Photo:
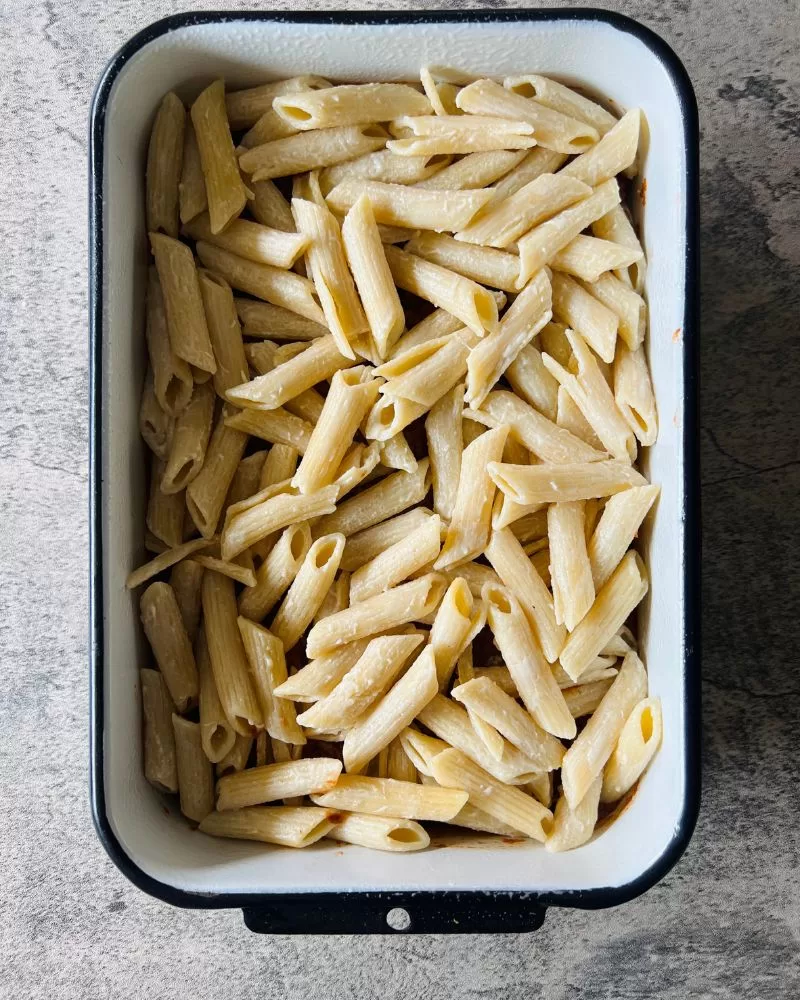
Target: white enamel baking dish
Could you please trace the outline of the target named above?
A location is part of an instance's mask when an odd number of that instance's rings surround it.
[[[185,14],[158,22],[131,39],[113,58],[97,86],[91,121],[92,480],[93,694],[92,797],[98,834],[115,862],[139,887],[173,904],[197,907],[241,906],[252,929],[311,933],[388,931],[387,911],[403,907],[414,931],[489,931],[533,929],[541,923],[547,905],[608,906],[631,898],[653,885],[679,858],[692,832],[699,801],[698,521],[696,451],[697,114],[691,85],[680,62],[662,40],[635,22],[607,12],[583,10],[339,14]],[[651,479],[663,485],[658,511],[642,544],[653,582],[640,618],[651,689],[663,701],[664,743],[628,808],[592,842],[573,852],[552,855],[536,844],[456,843],[414,854],[383,854],[329,842],[301,851],[212,839],[196,832],[143,779],[137,668],[144,654],[137,618],[137,599],[123,588],[128,571],[143,561],[144,453],[136,425],[145,358],[142,307],[147,258],[142,206],[146,144],[157,101],[171,88],[188,99],[215,77],[224,76],[233,88],[307,72],[348,81],[414,79],[422,64],[454,66],[470,73],[500,76],[535,71],[580,84],[622,108],[640,105],[650,125],[643,171],[647,197],[636,197],[648,260],[647,289],[651,321],[649,351],[661,425],[660,438],[645,460]]]

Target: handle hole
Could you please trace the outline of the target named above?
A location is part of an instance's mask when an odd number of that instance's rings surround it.
[[[411,923],[411,918],[408,912],[402,908],[394,908],[386,914],[386,921],[388,925],[392,930],[401,932],[409,930]]]

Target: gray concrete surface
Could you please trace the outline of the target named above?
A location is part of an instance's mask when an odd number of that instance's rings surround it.
[[[798,647],[798,534],[800,363],[797,349],[800,261],[800,13],[796,0],[634,0],[607,4],[642,19],[668,39],[685,60],[696,86],[702,122],[703,283],[702,436],[705,549],[704,604],[705,791],[701,820],[687,855],[659,886],[632,904],[605,912],[551,911],[541,932],[528,937],[259,938],[246,933],[239,913],[177,911],[138,892],[110,864],[92,831],[87,798],[87,468],[86,121],[92,87],[105,61],[135,30],[189,3],[108,0],[34,3],[6,0],[0,7],[0,221],[0,657],[0,995],[16,998],[196,997],[279,998],[417,997],[590,998],[792,998],[800,996],[798,869]]]

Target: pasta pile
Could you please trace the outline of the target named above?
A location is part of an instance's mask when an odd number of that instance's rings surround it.
[[[394,83],[337,86],[309,75],[227,94],[221,79],[203,91],[189,109],[171,92],[158,107],[147,160],[147,222],[153,259],[147,293],[148,370],[140,411],[141,432],[152,453],[146,543],[154,558],[129,576],[128,587],[141,587],[141,620],[157,666],[141,669],[145,776],[159,790],[179,794],[181,811],[206,834],[302,847],[324,838],[396,852],[427,847],[425,820],[538,842],[557,852],[586,843],[601,816],[632,789],[660,744],[661,713],[626,623],[648,589],[647,571],[632,544],[659,491],[634,468],[639,447],[656,441],[657,415],[645,354],[644,256],[621,199],[618,175],[635,173],[641,113],[633,109],[619,119],[584,96],[540,75],[454,84],[423,69],[420,86]]]

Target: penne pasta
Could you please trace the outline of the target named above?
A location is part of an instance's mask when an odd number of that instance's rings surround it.
[[[189,819],[198,824],[214,809],[214,788],[212,764],[205,755],[202,744],[199,724],[173,714],[172,721],[174,735],[180,807],[182,813]]]
[[[192,392],[193,382],[191,370],[187,362],[173,351],[170,341],[163,296],[156,269],[150,268],[148,274],[146,336],[154,393],[160,407],[168,415],[174,417],[188,404]]]
[[[477,717],[488,723],[543,771],[550,771],[559,767],[565,750],[558,740],[539,726],[517,702],[489,679],[485,677],[472,679],[460,684],[453,689],[453,697]]]
[[[310,243],[306,258],[327,323],[341,353],[347,357],[354,357],[354,345],[369,328],[367,320],[348,267],[340,227],[334,216],[325,208],[303,199],[293,198],[292,209],[299,231],[309,238]]]
[[[150,585],[140,598],[140,615],[144,631],[172,700],[179,712],[184,712],[196,705],[199,693],[199,680],[192,650],[173,591],[167,583],[157,582]]]
[[[434,777],[438,783],[446,787],[462,789],[468,793],[470,804],[498,820],[534,839],[544,842],[552,819],[552,813],[538,801],[517,788],[502,783],[457,749],[448,749],[434,757],[431,765]]]
[[[451,520],[454,508],[459,484],[463,446],[462,431],[462,415],[465,386],[462,382],[448,391],[433,405],[425,421],[425,429],[430,463],[434,509],[446,524]]]
[[[422,826],[414,821],[353,813],[349,813],[327,833],[330,839],[373,849],[395,852],[408,852],[425,849],[430,843],[430,837]]]
[[[614,399],[623,417],[642,445],[647,446],[654,444],[658,434],[658,417],[654,393],[645,355],[643,345],[632,351],[623,343],[618,343],[614,361],[613,378]]]
[[[169,453],[160,484],[161,491],[167,494],[180,492],[185,489],[199,473],[203,465],[210,435],[215,403],[215,395],[211,383],[196,384],[189,402],[176,420]]]
[[[594,236],[607,240],[636,252],[642,255],[642,247],[628,216],[625,210],[621,205],[617,205],[605,215],[593,222],[591,228]],[[618,277],[641,294],[645,275],[645,264],[643,256],[627,268],[622,268],[616,273]]]
[[[205,182],[211,231],[217,234],[240,215],[247,201],[248,191],[241,178],[237,164],[226,111],[224,81],[216,80],[200,94],[191,107],[190,112]]]
[[[168,547],[176,547],[181,545],[183,540],[185,505],[185,493],[181,491],[173,493],[164,493],[161,488],[165,465],[157,456],[153,455],[151,461],[150,488],[146,518],[147,528],[156,539]]]
[[[206,210],[208,205],[205,183],[195,131],[190,115],[185,123],[181,173],[178,188],[180,222],[184,224]],[[177,226],[175,232],[168,235],[178,236]]]
[[[336,471],[333,483],[338,489],[337,502],[349,492],[355,488],[377,469],[381,456],[380,446],[376,441],[368,445],[355,444],[350,448]],[[414,471],[416,467],[416,461],[413,466],[409,471]]]
[[[244,350],[241,330],[230,286],[222,278],[202,269],[198,274],[210,338],[217,366],[213,379],[214,389],[224,400],[226,392],[246,379],[248,374],[247,361]]]
[[[607,309],[618,317],[619,335],[631,351],[637,350],[643,343],[646,325],[646,306],[642,297],[613,274],[605,273],[592,283],[585,283],[584,288]],[[609,361],[608,357],[602,360]]]
[[[254,690],[249,665],[237,624],[237,610],[233,580],[216,572],[208,571],[204,574],[202,586],[202,602],[205,632],[216,688],[227,718],[237,733],[243,736],[252,736],[256,730],[263,727],[263,715]]]
[[[176,239],[157,233],[150,233],[150,242],[162,291],[171,347],[174,354],[202,371],[212,373],[217,369],[209,336],[196,268],[191,250]]]
[[[429,190],[453,190],[478,189],[491,184],[507,174],[521,163],[527,154],[527,150],[514,150],[498,149],[484,152],[473,152],[436,171],[433,175],[417,181],[416,186]],[[408,157],[397,157],[397,159],[412,159]]]
[[[577,681],[643,598],[648,590],[648,582],[646,572],[640,556],[631,549],[621,561],[608,580],[599,591],[592,607],[570,635],[560,653],[560,663],[570,677]]]
[[[179,208],[179,184],[182,168],[186,114],[185,108],[176,94],[170,92],[161,100],[149,140],[146,174],[146,198],[147,230],[153,232],[162,232],[174,238],[178,236]]]
[[[260,621],[269,613],[295,578],[311,545],[311,535],[307,522],[300,522],[288,526],[257,570],[255,586],[244,589],[239,598],[239,614],[254,621]]]
[[[366,637],[340,647],[313,660],[290,677],[275,690],[278,695],[298,702],[313,703],[329,695],[358,661],[366,649],[372,637]]]
[[[439,689],[445,690],[462,653],[470,647],[471,642],[486,622],[485,606],[480,601],[476,603],[464,578],[456,577],[449,585],[434,618],[430,634],[430,645],[433,651]]]
[[[504,80],[504,86],[513,92],[532,99],[548,108],[592,125],[602,137],[618,122],[612,114],[595,102],[585,97],[573,89],[544,76],[531,74],[522,76],[511,77]]]
[[[509,248],[525,233],[572,205],[585,199],[591,194],[591,188],[579,180],[557,174],[541,173],[505,197],[496,196],[471,224],[456,234],[457,240],[473,244],[502,248]]]
[[[239,166],[255,182],[298,174],[331,166],[383,148],[386,140],[386,135],[380,127],[371,125],[351,125],[304,132],[265,143],[243,152],[239,158]]]
[[[561,173],[576,178],[593,187],[625,171],[634,163],[637,154],[642,113],[640,109],[636,108],[630,110],[590,149],[575,158],[561,169]]]
[[[205,539],[211,539],[217,531],[225,500],[247,443],[247,435],[229,427],[225,423],[227,412],[223,406],[206,451],[202,467],[187,488],[185,504],[195,525]]]
[[[235,298],[236,309],[243,326],[243,334],[248,337],[295,341],[311,341],[329,335],[327,328],[295,313],[270,304],[249,299]]]
[[[350,774],[358,774],[385,747],[403,731],[437,693],[436,671],[432,648],[427,647],[406,672],[382,698],[370,707],[346,733],[343,745],[343,757],[345,769]]]
[[[384,251],[371,203],[366,196],[362,196],[348,212],[342,226],[342,237],[348,262],[366,314],[369,328],[381,358],[385,358],[390,347],[402,333],[405,323],[405,317]]]
[[[271,82],[254,87],[227,93],[225,98],[226,110],[231,128],[236,130],[253,126],[261,116],[272,108],[274,99],[281,95],[307,90],[311,90],[330,86],[329,82],[320,77],[307,75]]]
[[[434,786],[425,786],[410,782],[387,778],[374,778],[344,773],[331,791],[311,797],[313,801],[322,807],[396,818],[448,822],[463,808],[468,798],[467,793],[460,790]]]
[[[293,272],[248,260],[204,241],[199,241],[196,246],[197,255],[206,267],[225,280],[234,288],[248,293],[284,309],[297,314],[317,324],[324,325],[325,319],[324,314],[318,303],[314,286],[309,280]]]
[[[303,493],[311,493],[331,483],[359,427],[378,395],[379,383],[364,366],[335,372],[319,419],[314,427],[300,465],[292,480],[292,484]]]
[[[508,588],[488,584],[483,590],[483,598],[487,605],[487,619],[495,640],[523,702],[539,726],[556,737],[571,739],[575,735],[576,727],[546,660],[536,641],[520,604]]]
[[[591,715],[596,709],[613,681],[616,671],[612,677],[597,679],[562,689],[564,697],[571,714],[577,719],[587,715]]]
[[[300,130],[287,122],[280,116],[273,107],[262,114],[251,128],[241,137],[238,151],[255,147],[275,140],[289,137],[297,134]]]
[[[603,361],[609,362],[613,361],[616,344],[619,321],[615,313],[592,295],[582,286],[565,274],[554,272],[552,280],[553,292],[553,308],[555,315],[582,336]]]
[[[377,699],[381,697],[395,680],[413,652],[424,641],[419,633],[414,634],[383,636],[371,639],[360,657],[330,693],[320,699],[297,718],[304,727],[324,731],[342,732],[355,725],[363,714]],[[340,808],[369,812],[373,810],[341,805]]]
[[[403,748],[401,737],[397,736],[389,745],[387,749],[387,777],[399,781],[417,783],[417,774],[416,769]]]
[[[228,398],[238,406],[268,410],[273,410],[287,403],[315,385],[334,376],[336,372],[351,367],[355,360],[346,357],[340,352],[335,340],[330,334],[313,340],[307,349],[256,378],[229,390]]]
[[[291,447],[301,454],[305,454],[314,427],[307,421],[290,413],[281,407],[267,411],[248,409],[233,413],[225,418],[225,425],[230,428],[262,439],[273,444],[278,444]]]
[[[175,708],[163,675],[158,670],[140,669],[143,715],[143,740],[144,774],[149,783],[160,792],[174,793],[178,791],[178,780],[174,734],[172,726],[172,716]]]
[[[453,387],[466,372],[470,349],[477,341],[477,337],[467,329],[461,329],[455,333],[412,349],[376,368],[376,373],[387,380],[380,390],[386,396],[395,400],[408,400],[423,407],[423,412],[432,406]],[[367,434],[380,439],[387,433],[381,430],[375,414],[381,415],[391,411],[375,410],[367,427]]]
[[[621,734],[626,720],[636,706],[646,695],[646,675],[642,662],[632,650],[626,656],[617,676],[596,710],[564,756],[561,773],[563,792],[570,807],[574,809],[578,806],[595,780],[599,777],[612,754]]]
[[[223,812],[283,799],[325,792],[334,786],[342,769],[341,761],[328,758],[314,758],[286,761],[243,770],[220,778],[217,787],[217,811]]]
[[[329,834],[334,824],[333,811],[313,807],[258,806],[222,812],[211,812],[199,825],[200,831],[211,836],[256,841],[294,848],[307,847]]]
[[[394,346],[390,356],[393,360],[402,354],[435,340],[442,338],[463,328],[463,323],[457,318],[443,309],[437,308],[403,335]]]
[[[411,472],[416,470],[418,463],[402,431],[386,441],[373,443],[379,446],[380,461],[383,466],[390,469],[395,469]]]
[[[659,486],[646,485],[632,488],[609,498],[588,544],[588,552],[594,585],[598,590],[605,584],[622,559],[635,538],[639,527],[659,494]]]
[[[436,755],[452,746],[458,749],[498,780],[510,784],[521,784],[531,780],[535,772],[533,765],[522,753],[508,743],[504,743],[502,755],[499,759],[492,755],[474,729],[467,711],[456,702],[438,693],[419,714],[419,721],[439,737],[436,741],[418,734],[409,738],[410,730],[406,730],[403,737],[404,745],[421,774],[433,774],[432,765]]]
[[[406,245],[405,250],[431,262],[456,272],[474,281],[510,292],[519,291],[519,258],[514,254],[482,246],[474,246],[458,242],[451,237],[440,233],[424,232],[415,234]]]
[[[203,567],[189,559],[175,565],[170,574],[169,583],[174,593],[185,629],[190,642],[194,642],[199,625],[201,610],[201,587],[203,572]]]
[[[603,802],[618,813],[661,742],[662,719],[627,624],[649,588],[645,566],[632,545],[659,492],[635,467],[639,448],[655,443],[659,419],[647,362],[644,252],[622,199],[646,184],[635,176],[643,112],[615,115],[573,89],[536,73],[497,81],[424,66],[416,83],[347,82],[302,75],[226,94],[223,79],[204,89],[188,114],[175,93],[162,98],[150,139],[144,201],[154,265],[149,268],[145,315],[148,362],[138,416],[150,468],[143,544],[150,561],[128,574],[128,589],[144,584],[140,613],[157,668],[141,670],[145,778],[156,790],[179,792],[182,812],[208,835],[301,848],[323,839],[403,853],[430,845],[419,819],[566,851],[589,843]]]
[[[619,461],[634,461],[637,450],[634,434],[623,418],[594,356],[583,339],[569,329],[567,336],[573,352],[572,372],[566,370],[547,354],[543,356],[544,364],[550,372],[568,392],[588,424],[610,454]]]
[[[193,539],[174,548],[164,550],[147,563],[130,573],[126,580],[126,589],[132,590],[201,549],[208,547],[210,542],[205,539]]]
[[[590,125],[556,111],[505,88],[491,80],[481,78],[460,91],[456,100],[457,107],[471,115],[492,115],[532,124],[537,144],[556,151],[568,154],[579,153],[593,145],[599,138],[597,130]]]
[[[553,257],[585,229],[620,203],[620,192],[616,180],[612,178],[600,185],[587,197],[534,227],[518,240],[518,247],[521,264],[521,280],[525,281],[533,274],[551,261]]]
[[[470,353],[467,364],[467,376],[465,400],[473,409],[479,407],[488,394],[523,347],[527,345],[539,331],[551,318],[551,287],[547,272],[542,269],[523,289],[505,313],[497,329],[484,338]]]
[[[622,798],[638,780],[659,748],[662,737],[662,716],[660,699],[652,697],[641,700],[634,708],[626,720],[614,749],[604,769],[600,797],[601,802],[614,802]]]
[[[433,567],[437,569],[451,567],[473,559],[485,550],[491,530],[491,520],[495,491],[494,483],[487,473],[487,466],[501,457],[508,429],[505,424],[486,432],[470,444],[463,453],[458,487],[452,515],[441,552]]]
[[[584,844],[590,840],[597,821],[601,781],[598,776],[591,784],[580,802],[572,809],[564,794],[560,797],[555,809],[552,828],[545,845],[548,851],[557,852],[574,849]]]
[[[517,502],[523,504],[549,503],[609,496],[633,486],[644,485],[645,479],[626,462],[610,460],[596,462],[540,466],[513,466],[493,461],[487,471],[500,490]]]
[[[563,385],[558,387],[556,424],[561,427],[596,450],[602,450],[603,446],[597,435],[580,410],[573,397]]]
[[[433,612],[438,606],[444,594],[444,581],[435,574],[429,574],[424,577],[398,586],[353,605],[347,609],[317,622],[308,634],[306,645],[307,655],[313,658],[353,641],[420,619]]]
[[[508,425],[510,436],[521,444],[543,462],[554,464],[599,461],[605,458],[605,452],[596,450],[565,429],[553,423],[513,393],[503,390],[497,390],[489,393],[481,403],[479,409],[467,411],[471,417],[490,427]]]
[[[296,720],[296,714],[293,702],[276,695],[274,690],[287,680],[287,672],[283,642],[275,633],[239,615],[238,626],[251,671],[251,676],[260,706],[265,728],[270,737],[294,745],[305,745],[306,738]]]
[[[567,156],[541,146],[537,146],[527,152],[521,162],[492,186],[492,206],[514,194],[524,186],[543,174],[553,173],[567,160]]]
[[[162,409],[155,394],[153,371],[149,367],[146,375],[141,398],[138,421],[141,436],[154,455],[163,460],[167,457],[174,427],[174,419]]]
[[[412,473],[396,472],[336,507],[335,511],[322,519],[315,527],[315,534],[340,532],[348,538],[353,535],[396,515],[422,501],[429,490],[429,460],[419,461],[416,471]],[[349,568],[350,563],[342,568]]]
[[[228,519],[227,508],[237,505],[258,492],[260,478],[268,451],[264,449],[256,452],[241,460],[231,482],[224,505],[226,509],[225,523]]]
[[[208,215],[204,213],[196,217],[184,226],[186,234],[196,241],[204,241],[245,259],[282,268],[290,268],[307,249],[310,242],[309,236],[300,232],[287,232],[244,219],[235,219],[226,226],[224,230],[215,234],[211,228]]]
[[[217,764],[215,769],[217,777],[239,772],[247,767],[254,741],[252,736],[244,736],[237,734],[233,747],[229,753]]]
[[[271,630],[282,643],[287,652],[293,648],[314,617],[331,585],[338,569],[344,545],[344,536],[339,533],[319,537],[310,547],[301,566],[273,620]]]
[[[428,155],[416,157],[399,156],[387,149],[382,149],[322,170],[320,174],[320,188],[325,196],[342,181],[355,178],[385,183],[402,184],[424,183],[425,179],[432,179],[450,160],[449,156]]]
[[[642,258],[642,251],[606,240],[591,236],[578,235],[553,257],[550,263],[553,269],[561,271],[588,282],[597,281],[602,274],[612,270],[616,271],[628,268]]]
[[[409,578],[419,569],[434,562],[439,553],[441,544],[441,522],[438,515],[424,519],[417,528],[386,548],[372,559],[353,572],[350,584],[350,603],[355,604],[385,591]]]
[[[457,114],[441,116],[405,116],[396,118],[390,126],[392,133],[401,137],[387,142],[387,149],[396,155],[407,156],[453,154],[467,154],[502,150],[529,149],[536,144],[533,126],[524,121],[513,121],[499,117]]]
[[[467,226],[471,219],[491,200],[491,193],[485,190],[431,191],[423,188],[346,178],[338,184],[327,196],[328,205],[335,211],[344,213],[349,210],[361,196],[366,196],[372,206],[376,222],[405,228],[455,232]]]
[[[264,226],[287,233],[296,233],[296,225],[289,204],[271,180],[265,180],[254,182],[251,179],[250,184],[254,197],[249,201],[249,211],[257,222]]]
[[[292,524],[334,511],[338,489],[334,486],[328,486],[316,493],[304,495],[291,492],[279,492],[261,491],[268,494],[262,499],[258,493],[252,505],[231,514],[222,532],[222,552],[224,558],[231,559],[263,538]]]
[[[341,568],[349,572],[354,572],[390,547],[420,527],[432,517],[432,512],[424,508],[416,507],[406,512],[374,525],[349,536],[346,542],[341,564]]]
[[[198,636],[195,651],[199,680],[199,718],[201,745],[206,756],[211,763],[217,763],[224,759],[233,749],[237,734],[228,720],[226,716],[216,688],[205,632],[201,630]]]
[[[519,602],[547,661],[551,663],[557,659],[566,639],[565,628],[556,621],[553,599],[547,587],[518,540],[508,528],[493,531],[485,553],[487,558],[504,584]]]
[[[548,508],[547,519],[550,556],[551,583],[556,621],[571,633],[595,601],[595,592],[586,544],[584,521],[586,500],[551,504]]]
[[[427,98],[417,90],[405,84],[382,83],[372,84],[334,86],[321,90],[277,96],[273,102],[273,107],[280,117],[299,130],[323,129],[349,125],[361,125],[379,121],[387,121],[403,115],[427,115],[432,109]]]

